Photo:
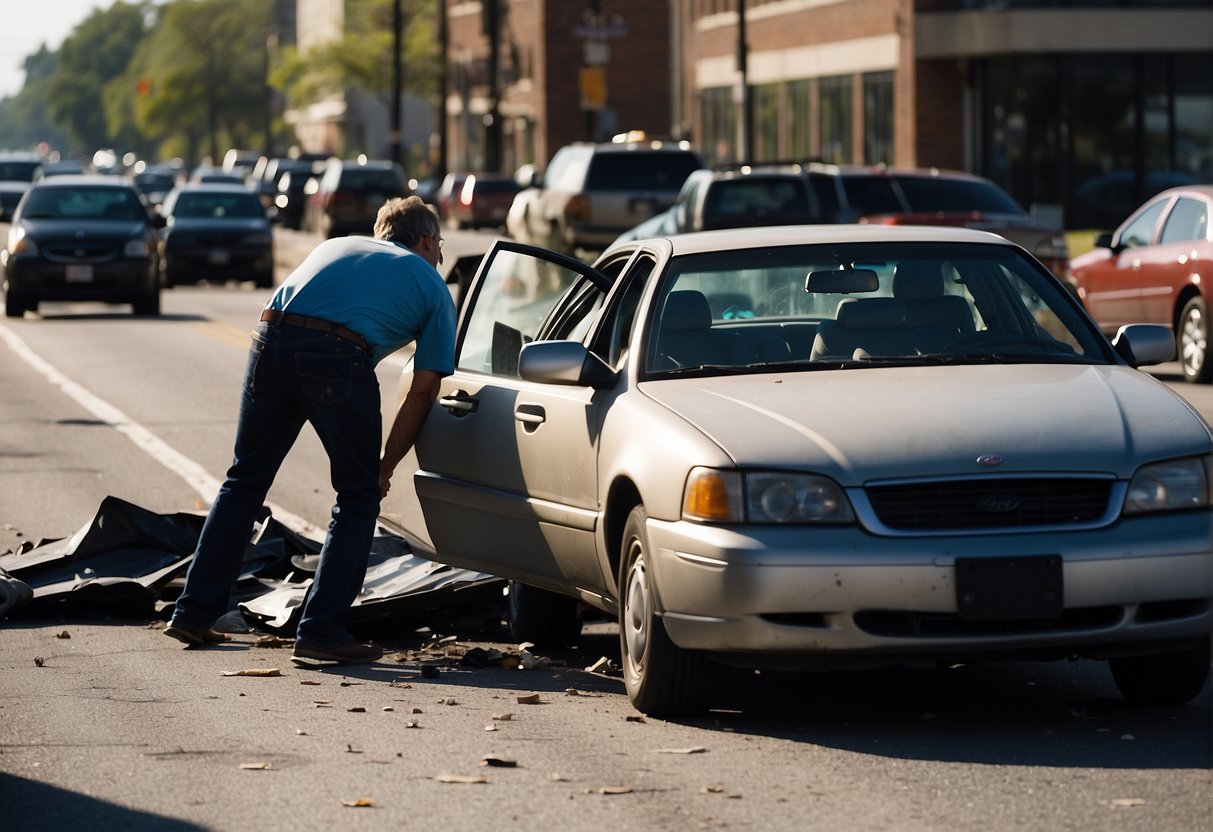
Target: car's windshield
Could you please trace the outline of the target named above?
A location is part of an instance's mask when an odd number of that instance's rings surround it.
[[[56,187],[34,188],[28,193],[22,212],[23,219],[82,219],[147,220],[147,213],[133,189],[117,187]]]
[[[683,256],[673,259],[655,302],[647,334],[646,371],[650,373],[688,372],[762,372],[794,365],[806,369],[867,367],[879,364],[1008,363],[1110,363],[1107,342],[1053,278],[1014,247],[977,244],[904,243],[865,243],[736,250]]]
[[[172,216],[182,218],[241,219],[256,218],[263,216],[264,212],[257,197],[251,193],[196,193],[182,192],[172,209]]]

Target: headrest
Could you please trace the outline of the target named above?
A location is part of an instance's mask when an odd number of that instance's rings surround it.
[[[944,293],[944,284],[940,263],[936,261],[924,261],[908,260],[901,262],[896,266],[892,280],[892,290],[894,297],[909,301],[923,300],[941,297]]]
[[[662,320],[662,330],[667,331],[691,331],[708,329],[711,325],[711,311],[706,297],[699,291],[676,291],[670,293],[667,299]]]
[[[836,312],[836,319],[839,325],[850,330],[864,330],[889,328],[901,326],[905,318],[905,304],[901,299],[886,297],[860,299],[845,299],[839,303]]]

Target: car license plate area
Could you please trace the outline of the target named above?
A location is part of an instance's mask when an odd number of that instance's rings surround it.
[[[208,264],[217,266],[226,265],[230,262],[230,255],[228,251],[223,249],[213,249],[208,252]]]
[[[1056,555],[983,558],[956,558],[955,581],[958,610],[962,619],[975,621],[1051,619],[1061,616],[1064,604],[1062,558]]]
[[[94,270],[92,264],[67,264],[65,268],[64,278],[66,283],[85,283],[92,282],[94,278]]]

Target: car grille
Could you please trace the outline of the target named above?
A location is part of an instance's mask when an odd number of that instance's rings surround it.
[[[1015,478],[1007,479],[904,483],[866,487],[865,492],[879,521],[890,529],[910,531],[1012,528],[1090,523],[1100,519],[1107,513],[1114,482],[1110,479],[1062,478]]]
[[[61,263],[101,263],[115,260],[119,255],[124,243],[114,242],[99,241],[95,242],[70,242],[46,244],[41,247],[46,260]]]

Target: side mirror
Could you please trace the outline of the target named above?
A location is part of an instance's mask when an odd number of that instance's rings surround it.
[[[1162,325],[1148,324],[1129,324],[1121,327],[1112,341],[1112,345],[1118,354],[1133,367],[1159,364],[1172,360],[1176,354],[1175,338],[1170,328]]]
[[[525,380],[541,383],[588,387],[598,390],[608,389],[616,385],[617,373],[600,358],[578,341],[543,341],[524,344],[518,358],[518,375]]]
[[[1105,248],[1112,249],[1113,247],[1112,240],[1114,235],[1110,232],[1105,232],[1098,235],[1095,240],[1094,246],[1098,248]]]

